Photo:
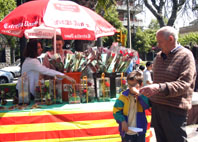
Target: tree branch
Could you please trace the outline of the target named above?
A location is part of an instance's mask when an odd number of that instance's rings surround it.
[[[163,27],[165,25],[162,13],[162,11],[163,5],[162,7],[163,3],[163,0],[160,1],[162,1],[159,7],[158,5],[157,8],[155,6],[156,10],[148,3],[148,0],[144,0],[145,6],[151,11],[158,21],[160,25],[160,27]],[[152,2],[155,2],[155,0],[152,0]]]
[[[172,0],[173,4],[172,8],[172,12],[167,24],[167,25],[171,26],[174,25],[175,20],[176,20],[178,9],[178,5],[177,0]]]

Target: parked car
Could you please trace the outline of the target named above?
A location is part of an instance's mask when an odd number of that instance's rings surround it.
[[[7,71],[11,73],[12,73],[13,77],[16,78],[14,77],[19,77],[21,74],[21,70],[20,63],[16,64],[18,65],[13,65],[6,67],[2,68],[1,70]]]
[[[12,82],[14,78],[12,74],[13,73],[7,72],[9,71],[0,70],[0,84],[7,83],[11,83]]]

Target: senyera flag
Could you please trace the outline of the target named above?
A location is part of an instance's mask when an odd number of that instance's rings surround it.
[[[90,9],[86,7],[79,5],[76,3],[71,1],[55,0],[35,0],[33,1],[27,2],[21,5],[8,14],[0,23],[0,33],[3,34],[19,37],[21,37],[25,34],[27,38],[52,38],[55,31],[59,30],[61,35],[62,35],[63,39],[68,40],[95,40],[99,37],[115,35],[116,29],[102,17]],[[31,28],[36,27],[33,29]]]

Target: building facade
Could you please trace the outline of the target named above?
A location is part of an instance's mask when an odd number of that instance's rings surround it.
[[[137,3],[136,4],[134,0],[130,0],[129,8],[130,10],[130,24],[131,28],[136,27],[142,27],[143,25],[143,20],[141,19],[137,19],[139,18],[135,16],[143,11],[143,5],[141,5]],[[117,1],[117,10],[119,14],[119,18],[122,22],[122,23],[125,27],[129,26],[127,24],[128,17],[127,16],[127,4],[126,0],[121,0]]]

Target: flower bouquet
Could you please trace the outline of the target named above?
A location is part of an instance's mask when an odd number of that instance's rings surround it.
[[[51,58],[49,60],[50,64],[52,64],[55,68],[57,71],[64,72],[64,64],[61,60],[61,58],[60,54],[56,53],[57,54],[51,55]]]
[[[92,55],[90,55],[86,56],[85,53],[81,52],[75,52],[75,54],[66,54],[64,69],[65,69],[65,72],[82,72],[87,66],[89,64],[92,62]]]
[[[85,52],[86,55],[91,57],[92,58],[87,58],[86,63],[87,61],[87,65],[91,68],[94,73],[99,72],[104,72],[108,73],[117,72],[126,72],[127,69],[131,61],[136,60],[137,60],[136,55],[137,57],[137,53],[135,50],[129,49],[122,47],[116,47],[116,50],[113,46],[109,49],[101,47],[97,48],[92,48],[86,51]]]

